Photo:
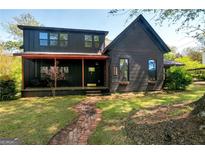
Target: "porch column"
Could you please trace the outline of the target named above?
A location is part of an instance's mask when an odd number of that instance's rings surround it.
[[[84,59],[82,59],[82,87],[84,87]]]
[[[57,85],[57,78],[56,80],[57,74],[56,75],[57,72],[57,68],[56,64],[57,66],[56,61],[56,57],[54,60],[54,68],[55,72],[54,79],[54,86],[56,89]]]
[[[22,91],[24,88],[24,58],[22,56]]]
[[[108,70],[109,72],[109,67],[108,60],[106,60],[105,64],[106,62],[105,66],[106,64],[105,68],[106,66],[105,70],[106,68],[106,77],[105,82],[106,80],[105,85],[106,87],[110,86],[108,84],[109,77]]]

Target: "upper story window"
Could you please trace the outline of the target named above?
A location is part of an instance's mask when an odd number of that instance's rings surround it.
[[[50,46],[57,46],[58,44],[58,33],[50,33]]]
[[[92,35],[85,35],[85,47],[92,47]]]
[[[95,48],[98,48],[99,46],[99,36],[98,35],[94,35],[94,42]]]
[[[62,47],[66,47],[68,44],[68,34],[66,33],[60,33],[60,46]]]
[[[154,81],[157,80],[157,67],[156,60],[151,59],[149,60],[148,61],[148,78],[150,81]]]
[[[129,81],[129,60],[126,58],[120,58],[120,81]]]
[[[44,32],[40,32],[39,35],[40,46],[48,46],[48,33]]]

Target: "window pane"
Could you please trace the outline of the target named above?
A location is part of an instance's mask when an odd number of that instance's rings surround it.
[[[120,81],[128,81],[129,79],[128,78],[129,72],[127,71],[129,71],[128,67],[129,69],[128,59],[120,59]]]
[[[113,75],[116,76],[118,75],[118,69],[115,65],[113,68]]]
[[[69,73],[69,67],[63,67],[64,71],[64,73]]]
[[[68,34],[66,33],[60,33],[60,40],[68,40]]]
[[[95,72],[95,67],[88,67],[88,71],[91,72]]]
[[[99,36],[95,35],[94,38],[95,49],[96,48],[100,47],[99,46]]]
[[[58,45],[58,41],[56,40],[50,40],[50,45],[53,46],[57,46]]]
[[[41,79],[45,79],[48,74],[48,67],[45,66],[41,66],[40,69],[40,75]]]
[[[48,44],[48,40],[40,40],[40,46],[47,46]]]
[[[67,41],[62,41],[61,39],[60,44],[61,47],[66,47],[68,45],[68,41],[66,40]]]
[[[99,36],[95,35],[94,37],[94,41],[97,42],[99,42]]]
[[[156,70],[156,64],[155,60],[149,60],[148,62],[149,66],[149,70],[152,70],[150,71],[155,70]]]
[[[92,41],[92,35],[85,35],[85,41]]]
[[[44,32],[40,32],[39,37],[39,39],[48,39],[48,33]]]
[[[92,47],[92,42],[88,42],[86,41],[85,43],[85,47]]]
[[[85,47],[92,47],[92,35],[85,35]]]
[[[58,33],[50,33],[50,40],[58,40]]]
[[[148,72],[149,80],[156,80],[157,69],[156,62],[155,60],[148,60]]]

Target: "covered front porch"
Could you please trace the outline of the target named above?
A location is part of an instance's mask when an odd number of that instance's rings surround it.
[[[21,54],[17,54],[22,56],[22,97],[35,96],[48,96],[52,95],[52,90],[55,90],[56,95],[79,94],[85,94],[89,91],[109,92],[108,77],[108,57],[106,56],[95,54],[79,54],[45,53],[23,53]]]

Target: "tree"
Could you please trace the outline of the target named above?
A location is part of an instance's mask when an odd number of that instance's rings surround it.
[[[199,61],[197,62],[202,63],[202,51],[201,53],[198,49],[194,48],[188,48],[184,49],[185,56],[186,54],[189,58],[190,56],[190,59],[194,61]]]
[[[167,60],[173,61],[177,58],[181,57],[182,55],[181,54],[177,52],[176,47],[170,47],[171,51],[165,54],[164,55],[164,59]]]
[[[190,69],[201,68],[205,66],[197,61],[192,60],[189,56],[182,56],[184,57],[176,58],[175,61],[185,64],[186,65],[182,67],[186,69]]]
[[[4,49],[4,50],[11,51],[15,50],[19,50],[21,45],[22,45],[23,32],[16,26],[19,25],[37,26],[42,26],[39,21],[36,20],[34,16],[33,16],[29,13],[24,13],[18,16],[13,17],[11,22],[5,23],[1,23],[2,27],[9,33],[14,40],[11,40],[0,43],[3,45]]]
[[[20,49],[21,45],[22,45],[22,41],[6,41],[4,42],[0,42],[0,45],[2,49],[3,51],[3,49],[7,51],[12,51]]]
[[[18,39],[16,40],[22,39],[23,35],[22,29],[21,31],[17,26],[18,25],[36,26],[42,26],[39,21],[36,20],[34,16],[33,16],[29,13],[24,13],[18,16],[13,17],[11,22],[6,23],[2,23],[2,25],[7,32],[15,39]]]
[[[179,31],[185,31],[187,35],[188,35],[195,38],[201,42],[205,42],[205,9],[159,9],[141,9],[125,10],[121,10],[115,9],[108,12],[113,15],[121,14],[123,12],[128,14],[128,20],[132,18],[137,16],[142,13],[149,13],[153,14],[153,20],[154,18],[156,24],[162,25],[165,21],[168,21],[170,26],[171,25],[174,24],[179,25],[176,30]],[[203,44],[203,47],[205,47],[205,44]]]

